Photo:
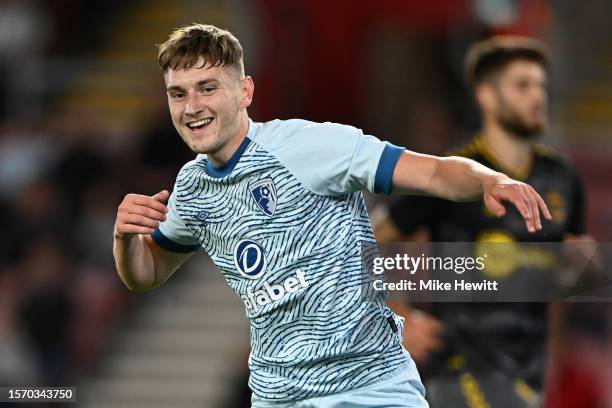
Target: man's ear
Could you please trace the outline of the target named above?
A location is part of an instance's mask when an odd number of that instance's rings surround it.
[[[484,82],[477,85],[474,90],[475,96],[476,101],[480,108],[484,112],[490,112],[496,108],[497,100],[494,89],[493,85],[487,82]]]
[[[241,80],[241,84],[242,98],[240,106],[244,109],[250,106],[252,102],[254,91],[254,84],[253,80],[251,76],[247,76]]]

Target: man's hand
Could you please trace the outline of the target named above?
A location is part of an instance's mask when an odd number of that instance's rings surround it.
[[[151,234],[159,225],[160,221],[165,221],[168,210],[165,204],[169,197],[169,193],[166,189],[151,197],[143,195],[133,194],[126,195],[118,208],[116,223],[114,229],[114,235],[115,239],[121,239],[130,238],[136,234]]]
[[[403,345],[415,361],[420,364],[425,363],[430,353],[434,351],[438,351],[442,349],[444,345],[442,338],[443,327],[441,321],[426,313],[416,309],[411,309],[408,313],[404,314],[405,320],[403,339]]]
[[[542,229],[540,214],[540,210],[547,220],[551,220],[552,217],[542,197],[529,185],[512,179],[502,174],[503,175],[488,177],[483,183],[484,201],[487,208],[499,217],[506,215],[506,210],[502,203],[503,201],[507,201],[514,205],[524,219],[528,231],[532,233]]]

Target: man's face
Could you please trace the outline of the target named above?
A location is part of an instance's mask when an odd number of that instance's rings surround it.
[[[547,123],[547,78],[546,73],[542,66],[537,63],[525,60],[516,60],[505,67],[493,84],[495,100],[491,107],[491,113],[503,128],[522,138],[528,138],[541,133],[545,130]]]
[[[225,66],[217,67],[204,66],[201,58],[196,65],[188,69],[168,70],[164,77],[166,82],[169,108],[173,123],[181,137],[195,153],[215,154],[237,136],[241,118],[240,114],[250,103],[252,95],[245,88],[245,81],[250,81],[250,77],[241,79],[234,68]]]

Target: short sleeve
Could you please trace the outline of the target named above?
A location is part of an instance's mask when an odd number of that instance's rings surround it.
[[[363,134],[361,130],[350,126],[332,123],[316,123],[300,120],[267,122],[259,131],[255,141],[271,153],[292,172],[294,176],[313,192],[324,195],[338,195],[365,189],[374,193],[391,193],[393,171],[398,160],[404,149],[382,141],[373,136]]]
[[[167,207],[168,207],[167,219],[160,224],[158,229],[153,232],[152,238],[159,246],[168,251],[179,253],[188,253],[197,251],[200,247],[200,243],[195,239],[190,231],[178,214],[176,207],[176,196],[174,191],[170,196]]]

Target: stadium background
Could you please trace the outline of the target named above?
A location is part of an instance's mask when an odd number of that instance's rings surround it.
[[[479,126],[476,111],[462,82],[461,62],[467,45],[492,33],[515,33],[543,38],[552,48],[552,125],[544,141],[566,153],[582,172],[588,194],[587,224],[590,232],[598,241],[612,241],[612,73],[612,37],[607,26],[612,7],[610,1],[534,0],[382,0],[371,2],[307,0],[157,1],[0,0],[0,333],[0,385],[77,385],[79,406],[238,407],[244,390],[249,328],[239,303],[205,255],[200,254],[162,288],[148,293],[129,293],[115,275],[112,258],[112,231],[117,204],[127,192],[150,194],[172,186],[177,169],[192,156],[172,129],[154,44],[164,41],[172,28],[195,21],[212,23],[232,30],[244,44],[247,72],[254,77],[257,92],[249,115],[257,121],[294,117],[351,124],[391,142],[422,152],[439,153],[465,140]],[[612,407],[612,343],[609,339],[610,308],[594,303],[580,322],[561,336],[573,353],[573,370],[563,392],[549,389],[550,401],[581,401],[578,406]],[[384,198],[368,196],[370,208],[384,202]]]

